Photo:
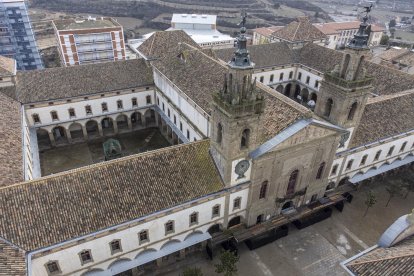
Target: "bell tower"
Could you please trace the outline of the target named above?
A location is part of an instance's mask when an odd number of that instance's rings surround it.
[[[250,176],[250,162],[247,157],[249,152],[255,149],[259,144],[258,137],[262,115],[264,110],[264,103],[262,94],[256,90],[256,80],[252,78],[254,63],[251,62],[247,46],[246,31],[245,24],[247,14],[243,13],[242,18],[240,34],[237,39],[237,48],[231,60],[227,63],[228,70],[225,75],[223,87],[220,92],[213,95],[211,122],[211,152],[223,179],[227,186],[235,185],[249,180]]]
[[[351,130],[359,124],[368,97],[373,88],[372,85],[372,78],[366,75],[366,70],[363,65],[365,60],[370,52],[368,45],[369,35],[367,28],[368,14],[372,7],[366,7],[364,16],[358,31],[350,42],[346,46],[345,53],[341,63],[336,66],[334,70],[325,74],[320,91],[320,96],[316,105],[315,112],[317,115],[322,117],[334,124]]]

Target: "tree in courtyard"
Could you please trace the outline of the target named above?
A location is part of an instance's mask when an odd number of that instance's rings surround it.
[[[375,196],[372,192],[373,191],[369,190],[366,195],[366,199],[365,202],[364,202],[367,207],[363,216],[365,217],[366,216],[369,209],[370,208],[376,204],[377,200]]]
[[[389,36],[385,34],[383,34],[380,41],[380,45],[388,45],[389,40]]]
[[[217,273],[222,273],[226,276],[231,276],[236,275],[237,271],[237,267],[236,265],[239,259],[239,256],[238,256],[234,253],[230,251],[225,251],[223,250],[220,255],[220,263],[216,264],[215,265],[216,270],[214,271]]]
[[[181,275],[182,276],[203,276],[203,274],[200,268],[196,267],[188,267],[184,269]]]
[[[389,204],[389,203],[393,197],[398,196],[402,196],[402,192],[403,184],[401,180],[399,179],[390,179],[387,184],[386,191],[388,192],[389,196],[388,200],[386,204],[386,208]]]

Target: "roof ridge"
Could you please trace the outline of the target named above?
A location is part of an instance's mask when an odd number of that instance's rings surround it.
[[[59,177],[64,175],[68,175],[79,172],[93,169],[123,162],[137,158],[154,155],[166,151],[196,144],[206,143],[210,139],[205,139],[203,140],[196,141],[185,144],[175,145],[154,150],[135,154],[108,161],[97,163],[73,169],[42,177],[41,177],[27,181],[12,184],[6,186],[0,187],[0,191],[15,187],[33,183],[36,184],[36,182],[42,181],[46,179],[51,179]]]
[[[372,104],[389,100],[396,98],[402,97],[407,95],[414,94],[414,89],[411,89],[392,94],[375,97],[368,100],[367,105]]]
[[[370,260],[358,262],[355,259],[354,262],[349,264],[350,266],[355,265],[365,264],[370,263],[376,262],[389,260],[399,258],[409,257],[414,256],[414,251],[409,252],[409,253],[396,256],[395,256],[380,258],[374,260]]]
[[[159,33],[157,32],[156,32],[152,35],[154,36],[151,42],[150,48],[149,51],[149,55],[151,56],[153,45],[156,38],[156,35]]]

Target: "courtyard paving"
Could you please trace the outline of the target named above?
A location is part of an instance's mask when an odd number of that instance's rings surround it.
[[[321,276],[326,275],[347,275],[340,265],[340,262],[374,245],[385,230],[399,217],[410,212],[414,207],[414,193],[409,194],[407,198],[397,197],[393,198],[388,207],[385,206],[389,195],[385,190],[386,180],[361,187],[358,191],[352,192],[354,196],[352,203],[346,203],[342,213],[334,209],[331,217],[321,222],[301,230],[297,230],[293,225],[289,225],[289,235],[274,242],[252,251],[247,248],[244,243],[239,245],[240,260],[238,264],[238,275],[278,276],[309,275]],[[204,254],[200,254],[187,258],[173,266],[164,269],[158,275],[170,276],[180,275],[184,267],[200,267],[204,275],[217,275],[214,271],[214,263],[218,262],[219,251],[216,251],[213,261],[208,260]],[[364,218],[366,193],[370,189],[377,199],[377,203],[370,209]]]
[[[115,136],[95,139],[91,141],[80,143],[66,145],[39,152],[42,176],[48,175],[60,172],[85,166],[104,161],[103,143],[109,138],[113,138],[119,140],[122,148],[122,152],[123,156],[126,156],[170,146],[169,142],[163,137],[157,128],[150,128],[121,134]]]

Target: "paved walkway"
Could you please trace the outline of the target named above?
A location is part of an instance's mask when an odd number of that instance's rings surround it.
[[[338,263],[374,245],[385,230],[399,217],[410,212],[414,207],[414,193],[409,194],[407,198],[393,198],[388,207],[384,207],[389,196],[385,189],[386,182],[374,183],[369,186],[362,186],[359,191],[353,192],[354,198],[351,204],[346,203],[342,213],[333,208],[332,217],[299,231],[291,224],[288,236],[252,251],[247,248],[243,243],[239,245],[240,260],[238,264],[239,275],[276,276],[289,276],[304,275],[308,276],[335,275],[341,276],[346,274]],[[167,276],[180,275],[184,267],[200,267],[205,275],[217,275],[214,271],[214,263],[218,263],[218,249],[212,262],[203,254],[189,257],[174,266],[166,268],[159,275]],[[370,188],[377,199],[377,203],[368,211],[368,215],[364,218],[366,193]]]

